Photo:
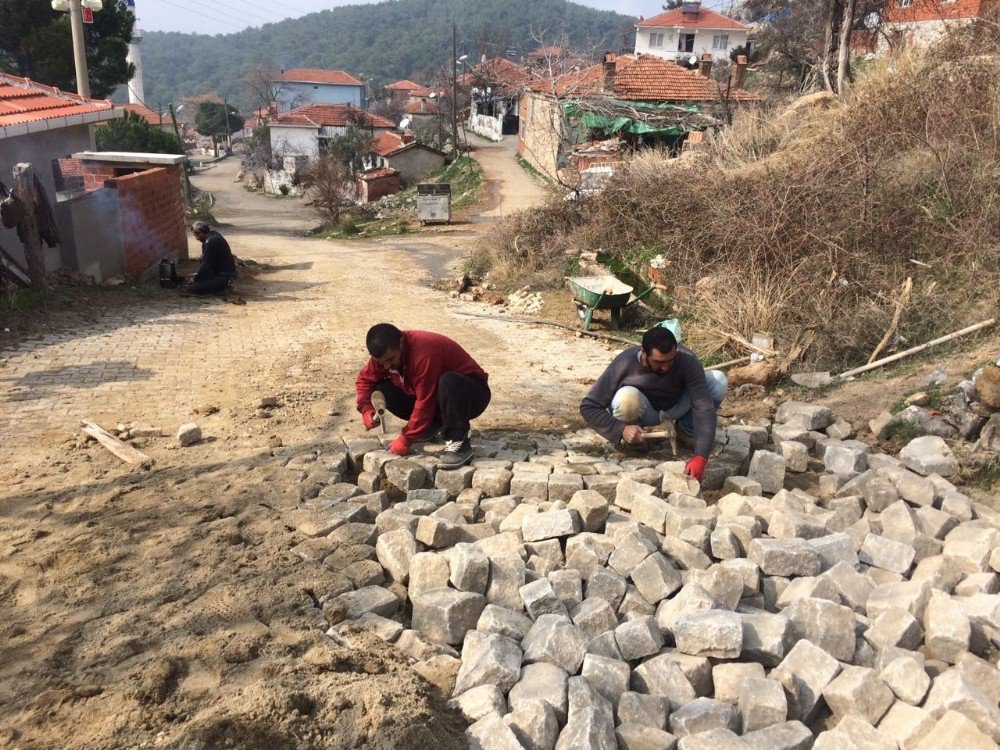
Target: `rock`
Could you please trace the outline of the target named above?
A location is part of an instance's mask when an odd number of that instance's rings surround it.
[[[938,719],[947,711],[952,710],[957,711],[973,722],[983,734],[987,735],[995,742],[1000,741],[1000,708],[995,701],[972,682],[969,677],[953,667],[939,675],[933,682],[923,707]]]
[[[714,698],[738,706],[742,685],[755,678],[764,678],[764,669],[761,664],[753,662],[734,662],[716,664],[711,671],[711,683],[714,688]]]
[[[456,645],[461,644],[467,632],[475,629],[478,620],[485,606],[485,598],[480,594],[458,591],[448,588],[436,588],[410,595],[413,606],[412,627],[420,631],[433,641]]]
[[[510,485],[512,478],[512,474],[509,470],[501,468],[476,468],[472,478],[471,487],[482,491],[486,497],[499,497],[507,495],[510,491]]]
[[[791,629],[788,619],[784,616],[762,612],[760,613],[745,613],[741,615],[743,630],[742,657],[748,659],[752,659],[770,667],[776,666],[786,657],[791,641]]]
[[[611,703],[612,707],[617,708],[621,697],[628,689],[631,672],[628,664],[622,661],[594,654],[589,652],[584,658],[581,675],[586,679],[590,686]]]
[[[575,625],[592,638],[599,636],[603,633],[613,630],[617,626],[618,622],[614,609],[606,599],[599,597],[591,597],[586,599],[571,612],[572,621]]]
[[[462,537],[462,527],[445,519],[431,516],[422,516],[418,522],[415,536],[417,541],[433,549],[443,549],[457,544]]]
[[[800,386],[812,389],[816,389],[821,388],[833,381],[833,377],[829,371],[818,371],[814,372],[809,372],[795,373],[790,376],[791,380]]]
[[[837,724],[834,730],[822,732],[817,738],[812,750],[840,750],[848,748],[865,748],[865,750],[899,750],[894,741],[874,728],[863,719],[857,716],[847,716]]]
[[[471,544],[464,543],[456,545],[450,552],[450,581],[457,590],[485,594],[489,578],[490,566],[489,560],[480,549]]]
[[[180,426],[177,433],[177,441],[180,446],[185,447],[192,445],[198,442],[202,439],[202,431],[200,427],[197,423],[187,423]]]
[[[490,713],[477,721],[465,731],[469,741],[469,746],[475,750],[525,750],[513,731],[498,713]]]
[[[745,750],[746,746],[742,739],[732,731],[726,728],[717,728],[708,731],[680,738],[677,746],[678,750]],[[758,363],[772,367],[776,367],[767,363]]]
[[[876,725],[895,700],[894,694],[879,678],[875,670],[858,666],[845,666],[841,671],[824,689],[822,696],[836,717],[844,717],[850,715],[857,715],[863,717],[869,724]]]
[[[670,732],[681,738],[717,729],[728,729],[734,732],[738,727],[738,717],[735,707],[728,703],[702,697],[693,701],[673,712],[670,717]]]
[[[912,565],[916,553],[913,547],[879,535],[867,534],[859,554],[859,559],[864,563],[881,569],[891,571],[902,575],[907,573]]]
[[[820,574],[821,564],[819,556],[815,549],[803,540],[786,540],[757,538],[750,543],[748,551],[748,559],[757,564],[765,575],[784,576],[814,576]]]
[[[525,542],[531,542],[555,538],[568,537],[581,531],[580,517],[574,510],[554,510],[527,516],[522,521],[522,535]]]
[[[520,612],[516,612],[493,604],[487,604],[475,627],[481,631],[501,635],[516,641],[521,641],[531,628],[533,623],[530,618]]]
[[[803,443],[795,441],[782,441],[777,445],[778,451],[785,462],[786,469],[794,473],[800,473],[805,472],[808,468],[808,449]]]
[[[571,678],[568,682],[569,710],[567,723],[560,735],[555,750],[578,750],[582,748],[597,750],[617,750],[617,744],[614,732],[614,718],[611,704],[588,685],[584,678]]]
[[[551,706],[543,702],[538,701],[526,703],[504,717],[504,721],[511,729],[523,747],[529,750],[550,750],[555,746],[559,733],[559,723]]]
[[[474,631],[467,632],[462,651],[462,664],[455,687],[455,694],[459,695],[472,688],[482,685],[494,685],[504,692],[508,692],[518,681],[521,671],[521,650],[513,640],[499,635]]]
[[[404,584],[408,581],[410,560],[417,552],[417,543],[412,534],[406,529],[398,529],[381,535],[376,542],[376,552],[379,562],[393,580]]]
[[[549,477],[548,484],[548,499],[551,501],[560,501],[569,502],[576,492],[583,490],[584,484],[582,476],[577,474],[554,473]]]
[[[978,394],[980,403],[992,410],[996,411],[1000,411],[1000,368],[993,364],[987,364],[974,380],[976,390]]]
[[[954,665],[962,655],[969,651],[972,630],[970,622],[955,599],[941,591],[932,591],[924,613],[923,623],[925,632],[925,648],[928,656]]]
[[[900,452],[899,456],[905,466],[911,470],[923,476],[937,474],[943,477],[951,476],[957,473],[959,469],[958,463],[951,450],[942,438],[928,435],[916,438],[906,445]]]
[[[447,587],[449,579],[449,566],[448,561],[442,554],[428,552],[414,554],[409,563],[409,582],[408,589],[410,597],[421,592],[437,588]]]
[[[947,711],[940,718],[934,726],[915,746],[913,750],[937,750],[941,748],[960,748],[964,750],[995,750],[996,744],[987,734],[983,733],[975,723],[958,711]]]
[[[386,589],[378,586],[368,586],[336,596],[332,603],[343,606],[346,619],[357,619],[368,613],[372,613],[386,617],[390,617],[395,614],[399,606],[399,601],[396,596]]]
[[[568,507],[570,511],[574,511],[579,515],[584,530],[590,532],[602,532],[609,513],[609,502],[601,493],[590,489],[578,491],[573,495]]]
[[[764,678],[762,674],[758,676],[745,678],[738,686],[738,708],[742,723],[742,730],[744,734],[785,722],[787,718],[788,708],[784,689],[781,683],[775,680]]]
[[[775,414],[775,422],[782,424],[793,424],[809,430],[822,430],[834,422],[833,412],[827,407],[820,406],[803,402],[791,401],[782,402]]]
[[[750,480],[758,482],[764,493],[773,494],[783,489],[785,477],[785,459],[778,454],[758,449],[753,455],[747,475]]]
[[[648,556],[631,571],[631,578],[638,591],[646,601],[654,605],[669,597],[682,587],[682,576],[659,551]]]
[[[566,608],[562,601],[557,597],[550,581],[544,577],[526,584],[519,589],[519,593],[524,604],[526,610],[532,619],[536,619],[542,615],[553,614],[568,616]]]
[[[883,648],[896,647],[910,650],[916,648],[923,639],[923,630],[919,622],[912,613],[900,607],[890,607],[880,612],[864,634],[864,639],[877,648]]]
[[[680,616],[674,624],[673,632],[678,650],[682,653],[699,656],[708,656],[720,658],[734,658],[739,657],[743,641],[743,629],[740,615],[722,610],[708,610]]]
[[[525,498],[536,498],[543,501],[548,500],[548,473],[534,472],[529,472],[525,471],[516,473],[512,476],[510,483],[509,490],[512,494]]]
[[[676,748],[677,738],[671,734],[662,729],[636,723],[620,722],[615,732],[619,750],[672,750]]]
[[[526,571],[524,561],[519,557],[508,555],[502,555],[490,559],[490,574],[486,594],[487,601],[515,611],[519,611],[524,607],[519,591],[525,583]]]
[[[664,641],[663,636],[653,617],[645,616],[624,622],[615,629],[615,638],[623,658],[628,661],[639,659],[656,654],[662,648]]]
[[[558,666],[544,662],[524,665],[519,681],[510,689],[509,701],[512,710],[518,710],[529,703],[542,702],[552,708],[559,722],[566,722],[568,702],[567,689],[568,674]]]
[[[789,703],[789,715],[796,717],[805,723],[809,722],[817,711],[823,691],[841,670],[841,664],[832,656],[822,649],[806,640],[798,640],[782,661],[770,674],[770,678],[781,682],[787,692]]]
[[[810,750],[814,740],[813,735],[805,725],[798,721],[790,721],[743,734],[746,750]]]
[[[502,715],[506,712],[506,700],[503,694],[496,685],[482,685],[462,693],[459,697],[449,700],[449,706],[458,709],[469,722],[475,722],[490,713]]]
[[[659,550],[660,545],[659,540],[655,532],[647,526],[637,524],[618,540],[613,551],[609,557],[608,564],[614,571],[623,576],[630,576],[635,568],[648,557]]]
[[[889,687],[899,700],[915,706],[920,704],[928,691],[931,681],[924,668],[924,658],[921,653],[890,647],[882,651],[882,657],[885,661],[879,672],[880,679]],[[894,658],[887,655],[898,654]]]
[[[696,698],[695,690],[676,662],[667,655],[659,655],[646,660],[633,670],[630,687],[636,691],[667,699],[672,707],[681,707],[688,704]]]
[[[723,493],[733,493],[744,496],[754,497],[762,495],[762,489],[759,482],[749,478],[750,477],[736,476],[729,476],[724,482],[722,489]]]
[[[589,639],[586,634],[572,623],[569,618],[548,614],[539,617],[523,640],[524,656],[525,663],[545,661],[560,667],[570,675],[574,675],[579,671],[586,653]]]
[[[387,483],[402,492],[406,492],[424,487],[427,477],[427,472],[421,464],[409,459],[396,459],[387,462],[383,467]]]
[[[627,590],[625,579],[612,571],[605,568],[596,568],[587,579],[586,586],[586,598],[597,597],[605,599],[616,610],[620,604]]]
[[[913,750],[917,745],[933,728],[936,722],[934,718],[927,712],[915,706],[897,702],[889,710],[879,723],[878,728],[880,732],[896,742],[902,750]]]
[[[617,709],[618,720],[621,725],[630,724],[636,724],[662,730],[667,729],[670,710],[670,702],[666,697],[655,695],[650,695],[629,691],[621,694]]]

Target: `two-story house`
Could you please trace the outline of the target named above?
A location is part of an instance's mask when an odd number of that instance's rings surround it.
[[[992,0],[888,0],[882,13],[883,33],[879,35],[875,51],[882,55],[916,46],[929,44],[942,35],[948,26],[967,22],[984,15]]]
[[[275,100],[278,112],[283,113],[308,104],[348,104],[361,109],[367,109],[366,82],[344,71],[338,70],[304,69],[285,70],[275,77]]]
[[[652,55],[675,62],[689,64],[700,59],[704,53],[711,53],[715,60],[729,59],[733,50],[739,47],[743,49],[743,54],[749,54],[751,43],[749,39],[750,28],[736,20],[720,13],[702,7],[699,0],[686,0],[680,7],[646,19],[640,19],[636,26],[635,53]]]

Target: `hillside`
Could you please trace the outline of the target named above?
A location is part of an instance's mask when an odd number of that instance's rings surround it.
[[[229,35],[210,36],[193,34],[147,32],[143,38],[146,102],[153,108],[182,97],[214,91],[235,101],[243,101],[238,80],[247,69],[267,65],[282,69],[301,67],[344,69],[371,79],[375,86],[405,77],[427,78],[450,63],[452,23],[458,27],[459,55],[468,54],[473,61],[482,54],[495,55],[511,47],[524,51],[537,47],[536,36],[549,43],[565,33],[575,47],[614,50],[630,44],[635,19],[612,12],[596,10],[562,0],[401,0],[370,5],[341,7]]]

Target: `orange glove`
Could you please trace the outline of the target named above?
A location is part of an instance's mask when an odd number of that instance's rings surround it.
[[[377,417],[375,409],[371,409],[362,413],[362,417],[363,423],[366,429],[369,430],[373,429],[378,423],[376,420]]]
[[[708,462],[704,457],[696,455],[685,465],[685,474],[694,478],[701,482]]]
[[[404,456],[408,453],[410,445],[409,441],[402,435],[400,435],[395,439],[393,440],[389,447],[390,452],[398,456]]]

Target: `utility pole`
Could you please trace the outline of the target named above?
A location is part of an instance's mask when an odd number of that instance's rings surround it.
[[[452,124],[453,146],[455,158],[457,159],[459,155],[457,106],[457,27],[453,24],[451,64],[452,62]]]
[[[87,64],[85,53],[85,47],[81,0],[70,0],[70,15],[76,79],[77,79],[77,90],[80,97],[90,98],[90,91]]]

